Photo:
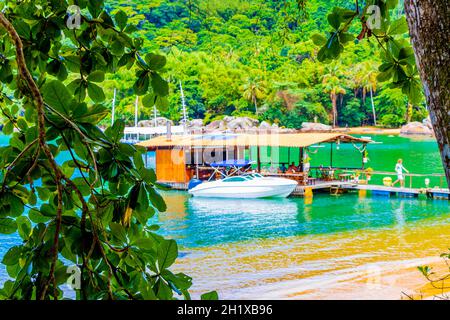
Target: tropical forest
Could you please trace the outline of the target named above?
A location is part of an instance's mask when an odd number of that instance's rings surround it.
[[[375,125],[388,128],[395,128],[412,121],[421,121],[427,117],[424,98],[412,100],[400,89],[378,77],[381,61],[378,43],[373,39],[357,40],[358,28],[349,31],[356,35],[347,45],[339,60],[328,63],[320,62],[317,56],[320,48],[314,41],[314,36],[325,35],[329,28],[327,16],[335,6],[351,8],[354,4],[350,1],[306,1],[305,8],[299,8],[297,1],[238,0],[186,1],[139,1],[107,1],[112,13],[122,9],[137,26],[137,33],[144,42],[143,47],[150,52],[158,52],[165,55],[168,59],[166,78],[171,84],[167,104],[158,113],[176,122],[182,118],[179,82],[183,84],[189,118],[204,118],[206,123],[228,116],[246,116],[288,128],[300,128],[303,122],[319,122],[344,127],[370,126]],[[114,87],[118,92],[118,114],[132,124],[134,117],[133,77],[134,70],[114,76],[107,82],[105,90],[108,100],[112,101]],[[405,34],[408,29],[401,4],[393,15],[399,22],[394,34]],[[140,119],[153,118],[153,108],[140,108]]]

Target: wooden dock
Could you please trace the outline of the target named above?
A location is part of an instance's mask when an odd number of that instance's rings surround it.
[[[442,189],[435,188],[431,189],[427,189],[427,194],[428,198],[434,199],[445,200],[450,200],[450,190],[448,189]]]
[[[405,188],[394,187],[377,185],[355,184],[349,186],[342,186],[349,190],[365,190],[370,191],[372,195],[377,196],[382,196],[389,197],[393,196],[409,198],[413,197],[417,197],[421,194],[426,193],[425,189]]]
[[[318,181],[313,184],[307,185],[298,185],[291,196],[296,197],[312,196],[315,193],[327,193],[333,195],[362,190],[370,192],[372,196],[387,197],[410,198],[417,198],[421,193],[431,199],[446,200],[450,200],[450,189],[434,188],[405,188],[385,186],[380,185],[360,184],[353,182],[333,180],[334,181]],[[188,183],[175,183],[159,182],[164,186],[170,187],[173,190],[188,190]]]

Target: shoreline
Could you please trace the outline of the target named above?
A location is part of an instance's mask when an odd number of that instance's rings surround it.
[[[338,129],[332,130],[338,132],[342,132],[342,131],[349,134],[371,134],[392,135],[400,135],[401,131],[401,128],[387,129],[388,128],[367,127],[351,127],[353,128]]]
[[[380,299],[387,300],[432,299],[443,292],[433,289],[417,267],[427,265],[432,267],[437,276],[447,274],[449,271],[440,255],[446,249],[442,244],[448,237],[449,215],[444,215],[438,224],[423,226],[415,224],[398,225],[388,228],[360,230],[357,234],[349,231],[328,234],[295,236],[283,238],[259,239],[199,248],[183,248],[184,256],[177,261],[176,270],[188,274],[193,277],[192,293],[194,298],[207,291],[218,290],[220,299],[270,299],[281,300],[288,299],[297,300],[359,299],[367,300]]]

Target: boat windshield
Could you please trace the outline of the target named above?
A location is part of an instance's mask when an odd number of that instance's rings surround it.
[[[246,176],[235,176],[233,177],[229,177],[222,180],[224,182],[242,182],[251,180],[254,178],[250,178]]]
[[[246,177],[252,180],[256,178],[263,178],[263,176],[258,173],[250,173],[252,174],[243,175]]]

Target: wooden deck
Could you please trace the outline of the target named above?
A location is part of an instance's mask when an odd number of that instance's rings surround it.
[[[364,190],[371,191],[372,195],[380,196],[384,196],[391,197],[389,196],[408,197],[418,197],[420,193],[425,193],[424,189],[406,188],[393,187],[377,185],[356,184],[348,186],[343,187],[350,190]]]
[[[336,180],[332,181],[319,181],[314,181],[314,184],[304,185],[298,185],[291,196],[296,197],[301,197],[318,193],[339,194],[354,191],[364,190],[370,192],[372,196],[390,197],[409,198],[415,198],[424,193],[429,199],[450,200],[450,193],[449,189],[429,189],[390,187],[378,185],[361,184],[357,184],[353,182],[340,181]],[[188,183],[174,183],[160,182],[164,185],[169,186],[174,190],[188,190]]]
[[[450,200],[450,190],[448,189],[439,189],[435,188],[433,189],[427,189],[427,196],[432,199],[449,200]]]

